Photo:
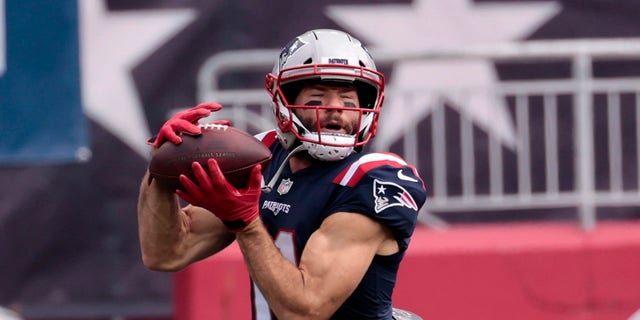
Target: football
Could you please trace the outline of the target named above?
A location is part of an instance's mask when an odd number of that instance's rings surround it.
[[[207,160],[212,157],[217,160],[221,170],[228,182],[238,189],[246,186],[251,170],[255,165],[262,164],[264,169],[271,159],[271,152],[263,143],[247,132],[230,126],[215,124],[200,125],[203,134],[193,136],[185,134],[181,135],[182,141],[179,145],[167,142],[161,145],[151,159],[149,165],[149,171],[152,177],[165,186],[176,189],[181,187],[179,180],[179,174],[186,174],[192,181],[196,182],[190,165],[195,161],[199,162],[207,171]]]

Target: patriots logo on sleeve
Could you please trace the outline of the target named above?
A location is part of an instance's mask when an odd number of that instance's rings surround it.
[[[391,182],[385,182],[375,179],[373,185],[373,193],[375,205],[374,208],[377,214],[390,207],[399,206],[407,207],[416,211],[418,211],[418,206],[409,192],[399,185]]]

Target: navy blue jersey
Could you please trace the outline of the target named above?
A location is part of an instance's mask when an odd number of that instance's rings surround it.
[[[391,297],[399,264],[409,244],[409,240],[416,225],[418,211],[426,199],[425,187],[416,170],[395,154],[387,153],[355,153],[342,161],[318,162],[293,174],[287,164],[270,193],[263,193],[260,200],[260,215],[269,232],[285,257],[297,264],[311,234],[319,228],[323,220],[335,213],[342,212],[361,213],[383,224],[392,230],[398,242],[400,251],[390,256],[375,256],[364,277],[354,292],[336,312],[331,319],[392,319]],[[273,155],[272,161],[264,173],[264,180],[269,182],[288,154],[276,139],[275,130],[256,136],[271,148]],[[269,319],[261,315],[268,310],[264,299],[254,285],[254,319]]]

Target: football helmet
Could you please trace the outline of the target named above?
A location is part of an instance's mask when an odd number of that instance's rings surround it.
[[[278,125],[276,130],[282,145],[290,151],[300,145],[314,158],[325,161],[334,161],[343,159],[353,152],[358,151],[375,135],[380,110],[384,96],[384,75],[378,72],[371,56],[359,40],[342,31],[326,29],[318,29],[306,32],[289,42],[282,50],[271,73],[267,74],[265,85],[272,98],[273,109]],[[309,81],[335,83],[346,83],[355,87],[357,91],[361,107],[323,106],[294,105],[295,100],[303,85]],[[335,109],[359,111],[358,129],[354,135],[324,132],[319,128],[307,128],[296,115],[295,109],[316,109],[316,123],[320,123],[320,110]]]

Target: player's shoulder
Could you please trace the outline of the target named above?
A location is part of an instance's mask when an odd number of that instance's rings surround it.
[[[255,138],[259,140],[266,146],[270,149],[278,140],[277,133],[275,129],[265,131],[254,135]]]
[[[344,168],[333,180],[334,183],[350,187],[354,187],[360,183],[366,177],[373,177],[377,179],[392,182],[403,184],[410,183],[414,184],[419,183],[424,189],[424,183],[414,166],[406,162],[403,158],[396,154],[388,152],[375,152],[361,155]]]
[[[377,152],[351,157],[348,162],[334,178],[333,183],[343,186],[337,194],[340,203],[335,207],[335,212],[355,212],[363,214],[391,228],[399,239],[403,239],[411,235],[416,224],[417,214],[426,200],[426,189],[424,183],[415,167],[396,154],[385,152]],[[404,240],[398,243],[405,249],[408,242]]]

